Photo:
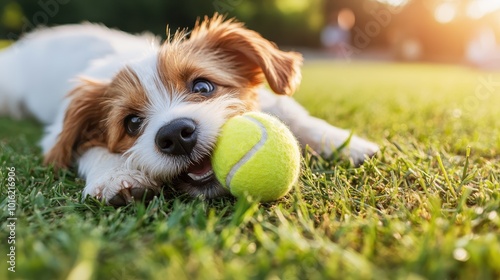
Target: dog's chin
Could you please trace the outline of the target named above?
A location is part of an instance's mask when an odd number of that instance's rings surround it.
[[[213,171],[209,155],[197,163],[192,164],[187,170],[176,177],[172,182],[172,183],[176,190],[187,194],[194,197],[203,197],[209,199],[229,195],[229,193],[217,180]]]

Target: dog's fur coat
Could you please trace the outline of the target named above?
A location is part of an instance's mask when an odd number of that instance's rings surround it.
[[[273,44],[234,20],[225,20],[217,15],[198,23],[190,33],[178,32],[161,45],[156,37],[148,35],[132,35],[93,24],[70,25],[36,30],[0,53],[0,113],[19,118],[30,114],[46,125],[46,133],[41,143],[46,163],[61,167],[77,166],[79,174],[87,181],[83,194],[103,199],[108,203],[121,205],[143,196],[146,189],[158,192],[163,183],[170,182],[175,188],[195,196],[215,197],[227,193],[215,179],[211,171],[210,156],[221,125],[230,117],[252,110],[260,110],[276,116],[289,126],[302,146],[308,145],[317,152],[328,155],[350,138],[348,147],[344,151],[357,165],[379,150],[376,145],[311,116],[290,97],[299,85],[302,57],[299,53],[281,51]],[[181,131],[189,137],[177,146],[164,143],[169,136],[173,126],[178,127],[180,121]],[[262,88],[265,79],[272,91]]]

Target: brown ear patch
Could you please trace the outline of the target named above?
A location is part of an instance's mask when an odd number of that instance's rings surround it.
[[[236,62],[237,70],[244,74],[251,83],[258,84],[262,82],[262,74],[264,75],[272,90],[279,94],[292,95],[300,84],[301,76],[300,68],[302,64],[302,55],[295,52],[285,52],[278,49],[275,44],[265,39],[256,32],[245,28],[243,24],[232,19],[226,21],[223,16],[216,14],[211,18],[205,17],[203,21],[198,21],[192,31],[189,39],[185,43],[195,48],[204,49],[209,48],[233,57]]]
[[[82,149],[92,146],[106,146],[106,135],[103,121],[106,115],[105,109],[102,105],[105,100],[105,93],[108,87],[108,84],[90,80],[82,79],[82,84],[69,93],[70,103],[66,111],[62,132],[58,138],[57,142],[51,150],[45,155],[44,164],[53,164],[58,168],[70,166],[75,152],[79,152]]]

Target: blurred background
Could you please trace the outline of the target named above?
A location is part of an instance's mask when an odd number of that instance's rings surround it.
[[[471,64],[483,67],[494,67],[500,65],[500,0],[186,0],[182,1],[168,0],[131,0],[113,1],[87,0],[0,0],[0,40],[16,40],[25,33],[41,25],[48,26],[86,21],[103,23],[108,26],[134,33],[148,31],[164,36],[167,23],[172,28],[192,27],[197,18],[217,12],[237,18],[267,38],[286,48],[293,48],[304,52],[307,57],[331,58],[348,60],[357,59],[424,61]]]

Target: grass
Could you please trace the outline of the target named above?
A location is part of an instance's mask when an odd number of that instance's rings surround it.
[[[15,166],[17,183],[16,273],[8,272],[6,263],[7,231],[1,230],[0,278],[21,279],[282,279],[500,279],[500,90],[500,84],[484,86],[484,80],[500,81],[500,75],[458,67],[414,64],[339,64],[327,62],[306,64],[302,88],[296,96],[313,114],[342,127],[348,127],[382,145],[381,154],[355,169],[348,161],[334,157],[325,160],[306,152],[299,184],[287,197],[274,203],[260,204],[247,200],[220,199],[205,201],[183,197],[156,198],[149,206],[133,205],[117,209],[94,202],[80,203],[83,181],[67,170],[56,172],[41,165],[40,150],[34,145],[41,134],[41,127],[32,121],[14,121],[4,118],[0,119],[0,179],[2,183],[0,208],[6,209],[7,167]],[[7,212],[0,212],[2,229],[6,228]]]

